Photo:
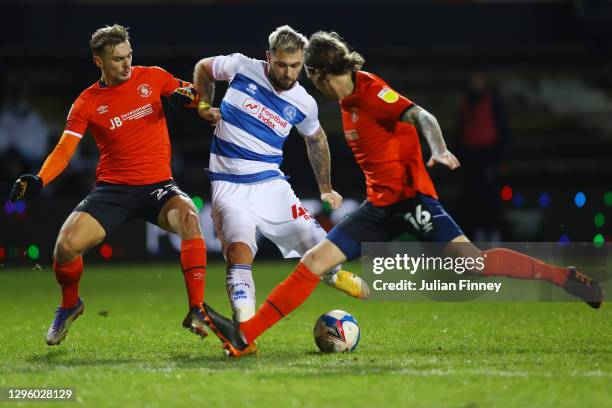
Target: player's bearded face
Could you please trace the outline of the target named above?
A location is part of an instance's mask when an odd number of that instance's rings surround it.
[[[113,46],[106,46],[103,55],[99,57],[96,63],[103,71],[105,81],[110,85],[116,85],[126,81],[131,77],[132,57],[132,50],[129,42],[127,41]]]
[[[291,53],[287,53],[282,51],[276,52],[267,51],[267,57],[269,65],[268,77],[271,83],[276,89],[287,90],[293,87],[298,78],[303,66],[304,60],[304,54],[302,50]]]

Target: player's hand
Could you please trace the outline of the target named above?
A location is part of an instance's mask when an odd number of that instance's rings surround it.
[[[198,115],[202,118],[210,122],[214,126],[218,123],[221,118],[221,114],[219,109],[210,107],[209,108],[203,109],[198,109]]]
[[[180,87],[170,94],[169,101],[169,105],[175,107],[180,107],[193,108],[197,107],[198,99],[198,95],[196,89],[192,87]]]
[[[333,190],[330,192],[322,193],[320,197],[322,202],[327,202],[329,205],[331,209],[336,209],[340,208],[341,204],[342,204],[343,198],[340,194]]]
[[[10,194],[10,201],[14,202],[23,198],[27,194],[32,194],[36,193],[41,190],[42,186],[42,179],[38,176],[30,174],[24,174],[19,177],[14,184]]]
[[[438,163],[446,166],[453,170],[459,167],[460,163],[453,153],[448,150],[444,150],[443,152],[432,154],[427,164],[428,167],[432,167]]]

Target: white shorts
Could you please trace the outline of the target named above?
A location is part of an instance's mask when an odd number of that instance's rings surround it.
[[[257,252],[256,236],[258,231],[277,245],[285,258],[299,257],[326,237],[326,232],[307,211],[302,205],[287,181],[279,178],[259,183],[242,184],[216,180],[211,182],[212,202],[212,216],[216,232],[222,244],[224,257],[227,247],[231,244],[237,242],[243,242],[251,248],[254,256]]]

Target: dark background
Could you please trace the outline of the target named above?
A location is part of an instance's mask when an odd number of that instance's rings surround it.
[[[37,114],[49,137],[33,144],[47,146],[35,154],[24,154],[10,139],[32,137],[27,127],[0,127],[0,197],[6,197],[15,178],[23,172],[36,172],[60,136],[69,107],[81,91],[99,78],[99,70],[93,65],[87,43],[92,33],[103,25],[117,23],[130,27],[135,65],[159,65],[179,77],[190,81],[194,64],[202,57],[239,52],[264,60],[268,33],[286,23],[308,36],[316,30],[336,30],[367,60],[364,69],[382,76],[391,86],[437,116],[450,147],[465,165],[454,173],[442,167],[430,171],[444,205],[471,237],[484,216],[474,206],[480,199],[469,191],[465,168],[470,157],[461,155],[458,112],[470,74],[480,72],[494,88],[505,111],[509,141],[498,163],[496,233],[490,237],[507,241],[612,241],[612,192],[603,200],[612,187],[612,3],[608,1],[494,1],[488,2],[438,1],[434,2],[362,1],[239,2],[51,1],[0,2],[0,94],[3,112],[13,111],[20,101],[27,101],[28,110]],[[93,139],[86,136],[68,170],[38,197],[30,199],[18,209],[0,200],[0,262],[48,262],[58,229],[69,212],[93,186],[97,153]],[[209,188],[203,169],[207,166],[212,129],[191,111],[166,109],[174,152],[173,167],[175,178],[185,191],[208,202]],[[360,202],[365,196],[363,178],[343,138],[337,103],[323,99],[303,76],[301,82],[319,102],[320,118],[331,145],[334,188],[346,197]],[[173,259],[176,255],[164,240],[157,256],[147,255],[144,222],[134,222],[109,238],[114,260]],[[295,132],[286,143],[283,168],[297,194],[304,199],[319,197],[301,137]],[[32,244],[41,250],[38,258],[24,255]],[[575,205],[575,196],[581,191],[587,199],[582,208]],[[261,255],[277,255],[276,249],[263,244]],[[503,186],[511,187],[512,195],[503,200],[500,194]],[[93,260],[101,259],[97,247],[88,256]],[[223,86],[218,87],[216,104],[223,94]],[[327,213],[318,214],[327,223]],[[211,224],[205,215],[201,223]]]

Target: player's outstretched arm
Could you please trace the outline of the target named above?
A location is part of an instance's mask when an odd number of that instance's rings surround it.
[[[26,174],[20,176],[14,184],[10,194],[10,200],[14,202],[25,197],[26,193],[31,195],[37,192],[44,186],[48,184],[64,171],[67,166],[79,143],[81,138],[64,132],[58,143],[52,152],[45,161],[38,175]]]
[[[306,143],[309,160],[314,171],[321,195],[321,200],[328,203],[332,209],[336,209],[340,207],[342,203],[342,196],[332,189],[331,178],[331,174],[330,153],[326,135],[321,127],[315,135],[304,138]]]
[[[434,115],[416,105],[414,105],[403,113],[401,120],[408,123],[414,124],[427,141],[431,151],[431,156],[427,164],[428,167],[432,167],[437,163],[443,164],[451,169],[455,169],[459,167],[460,163],[456,157],[448,150],[438,122]]]
[[[214,58],[204,58],[197,63],[194,70],[193,84],[199,96],[199,100],[197,107],[198,115],[204,119],[216,124],[221,118],[219,110],[218,108],[212,108],[211,104],[214,96],[214,80],[212,72],[212,63]]]

